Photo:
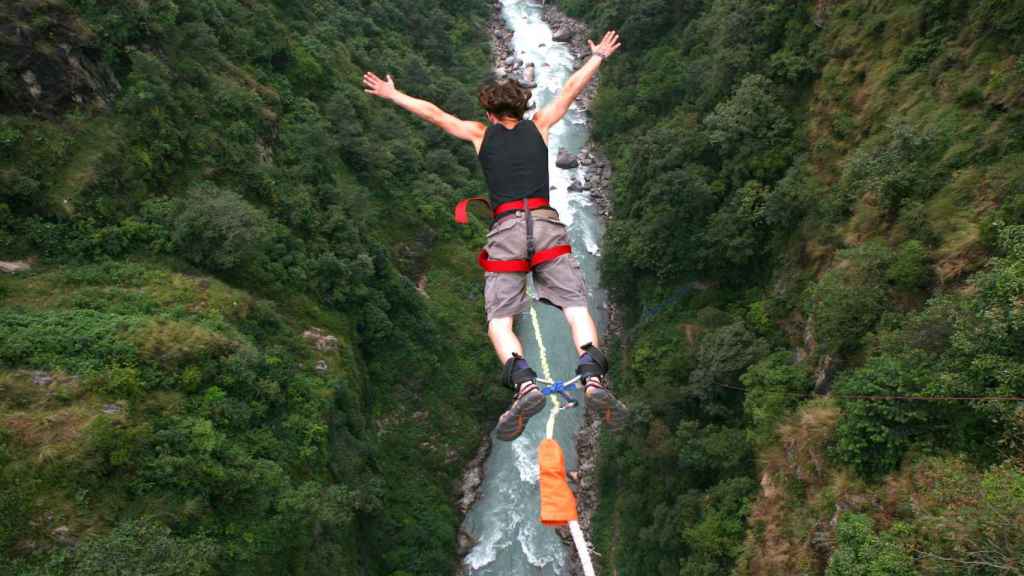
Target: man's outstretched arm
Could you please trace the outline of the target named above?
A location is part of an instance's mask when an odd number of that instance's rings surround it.
[[[571,105],[591,80],[603,60],[611,55],[620,47],[619,36],[615,31],[608,31],[604,36],[601,42],[595,45],[592,41],[588,41],[592,54],[591,58],[578,70],[570,76],[555,99],[543,108],[537,111],[532,119],[539,129],[546,135],[548,129],[562,119]]]
[[[371,72],[366,72],[363,77],[364,91],[370,94],[389,100],[458,138],[476,143],[482,140],[485,129],[484,125],[479,122],[462,120],[451,114],[446,112],[431,102],[415,98],[403,93],[395,88],[394,81],[388,74],[385,81]]]

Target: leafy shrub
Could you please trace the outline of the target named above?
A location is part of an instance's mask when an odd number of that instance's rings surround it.
[[[931,278],[930,261],[929,255],[922,243],[916,240],[910,240],[899,247],[891,264],[886,274],[888,280],[899,289],[910,291],[920,289],[927,286]]]
[[[829,561],[825,576],[916,576],[913,559],[908,551],[900,543],[898,535],[904,530],[900,525],[880,534],[874,533],[872,520],[867,515],[847,513],[840,516],[836,529],[836,547]]]
[[[137,346],[141,357],[154,364],[174,370],[189,364],[201,364],[209,360],[225,356],[238,348],[238,344],[220,333],[194,323],[168,320],[155,320],[138,329],[131,335],[131,339]]]
[[[757,484],[751,477],[734,477],[717,484],[707,491],[702,516],[699,522],[682,528],[682,539],[691,552],[681,565],[680,576],[708,576],[719,574],[732,567],[743,546],[742,542],[746,529],[745,520],[751,496],[757,492]]]
[[[765,77],[752,73],[741,81],[730,99],[717,105],[714,111],[705,118],[704,125],[709,141],[720,149],[730,168],[726,172],[734,174],[733,181],[737,186],[748,179],[772,180],[780,176],[792,160],[793,149],[791,140],[793,125],[789,114],[781,104],[775,86]]]
[[[7,122],[0,121],[0,153],[6,153],[8,149],[16,146],[21,140],[23,136],[22,132],[16,127]]]
[[[927,246],[936,247],[941,239],[935,231],[932,222],[922,201],[911,199],[906,199],[901,206],[897,221],[910,238],[918,241]]]
[[[178,251],[195,264],[216,271],[232,271],[252,266],[256,259],[268,250],[273,233],[271,223],[265,214],[251,205],[236,193],[222,189],[210,183],[203,183],[193,186],[182,206],[174,227],[173,240]]]
[[[882,285],[870,276],[866,277],[847,269],[833,269],[824,274],[813,286],[809,293],[809,311],[812,316],[814,333],[822,349],[829,353],[844,353],[852,351],[859,347],[861,338],[873,327],[886,307],[886,292]]]
[[[102,385],[98,387],[102,392],[110,396],[122,398],[131,398],[137,396],[143,389],[138,369],[132,366],[112,366],[107,372],[105,377],[102,380]]]
[[[151,520],[141,519],[121,523],[107,534],[86,539],[76,549],[69,562],[74,574],[85,576],[105,576],[111,574],[127,576],[200,576],[214,573],[214,562],[219,551],[210,539],[201,536],[185,537],[175,536],[170,529]]]
[[[131,364],[137,362],[137,350],[122,336],[141,323],[140,318],[85,310],[48,310],[29,313],[0,312],[0,360],[10,365],[45,368],[62,367],[73,373],[81,373],[101,369],[111,363]]]
[[[723,390],[722,386],[736,386],[741,374],[750,366],[768,353],[767,341],[750,332],[742,322],[736,322],[702,335],[695,357],[696,367],[690,375],[689,381],[699,397],[708,398],[715,398],[725,395],[736,396],[728,390]]]
[[[937,140],[936,134],[930,131],[923,131],[907,120],[895,120],[888,123],[882,137],[874,141],[867,141],[851,154],[843,169],[839,184],[840,193],[851,203],[865,195],[870,195],[887,215],[894,216],[901,205],[908,198],[927,198],[935,188],[936,179],[929,160],[934,156]]]
[[[813,384],[806,369],[793,363],[791,352],[780,351],[772,354],[753,365],[742,375],[741,381],[745,390],[744,401],[744,410],[751,423],[747,431],[748,438],[756,445],[764,445],[774,439],[776,427],[789,412],[800,403],[801,399],[812,390]]]
[[[921,574],[984,573],[970,569],[973,563],[991,568],[993,573],[1011,573],[1020,558],[1024,558],[1024,532],[1019,529],[1024,521],[1024,473],[1010,464],[999,465],[979,473],[962,458],[935,458],[925,462],[919,469],[920,480],[930,488],[921,495],[913,532],[919,551]]]
[[[838,397],[853,397],[842,401],[843,414],[837,426],[832,454],[841,462],[851,466],[863,475],[875,478],[896,468],[918,432],[929,424],[929,408],[919,403],[902,402],[889,397],[905,395],[922,395],[936,379],[935,373],[930,370],[928,359],[921,355],[909,355],[904,357],[879,356],[871,357],[864,366],[846,374],[836,383],[835,392]],[[857,396],[882,396],[880,399],[858,399]]]

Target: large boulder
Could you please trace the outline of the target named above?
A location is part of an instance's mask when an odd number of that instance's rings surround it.
[[[564,148],[560,148],[556,158],[556,167],[564,169],[571,169],[576,168],[579,164],[578,159]]]
[[[557,42],[568,42],[572,39],[573,35],[572,31],[567,28],[560,28],[553,33],[552,39]]]

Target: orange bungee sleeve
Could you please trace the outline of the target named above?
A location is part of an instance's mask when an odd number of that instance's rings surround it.
[[[538,455],[541,505],[540,518],[542,524],[549,526],[559,526],[577,520],[576,500],[567,483],[564,456],[562,450],[557,442],[550,438],[546,438],[541,443],[538,450]]]

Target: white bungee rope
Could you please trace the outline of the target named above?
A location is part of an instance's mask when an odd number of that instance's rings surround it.
[[[572,520],[568,524],[577,553],[581,561],[585,576],[596,576],[590,555],[590,550],[578,521]],[[540,328],[539,318],[536,309],[531,306],[530,310],[531,318],[539,351],[543,376],[546,380],[551,380],[550,368]],[[553,439],[554,429],[557,416],[561,408],[555,393],[549,396],[552,406],[546,425],[546,435],[547,439]]]

